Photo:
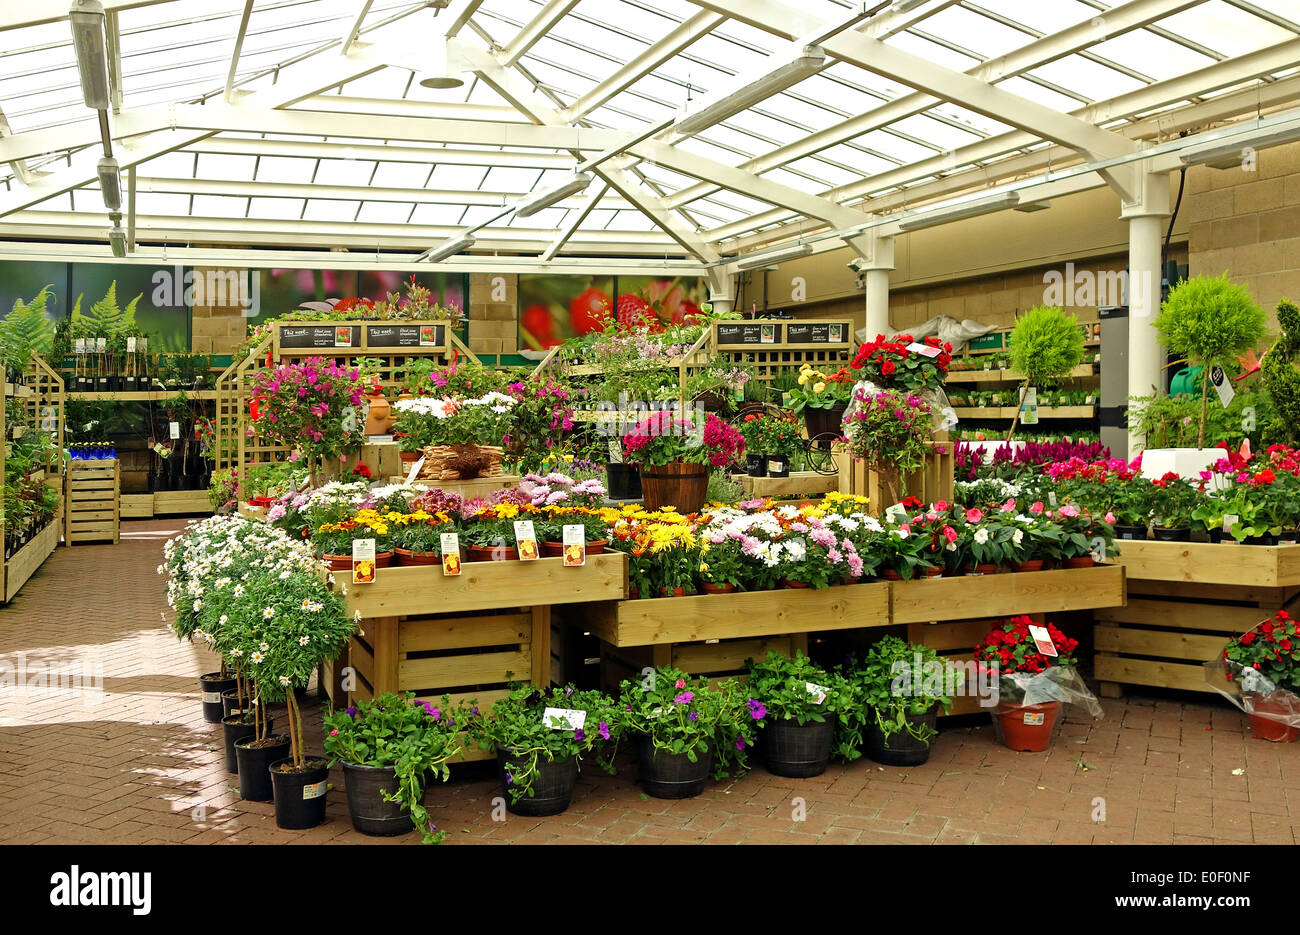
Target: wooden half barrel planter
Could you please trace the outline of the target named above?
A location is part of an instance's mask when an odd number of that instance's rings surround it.
[[[709,468],[707,464],[688,462],[671,462],[663,465],[641,466],[640,473],[643,499],[646,511],[654,511],[666,506],[674,506],[682,514],[697,512],[702,509],[705,503]]]

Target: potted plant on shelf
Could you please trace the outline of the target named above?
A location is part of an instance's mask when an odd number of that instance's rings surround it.
[[[327,567],[332,571],[345,571],[353,568],[353,544],[354,540],[375,539],[375,568],[390,567],[394,556],[390,527],[391,520],[372,509],[358,510],[354,516],[336,523],[323,523],[312,532],[311,540]]]
[[[846,366],[831,374],[816,370],[808,363],[800,367],[797,386],[790,392],[791,406],[795,414],[802,415],[809,439],[816,439],[820,436],[838,436],[842,435],[843,417],[852,398],[855,379]]]
[[[513,687],[508,696],[494,703],[490,716],[471,720],[468,732],[483,750],[495,750],[500,778],[507,798],[507,808],[515,814],[529,816],[555,815],[566,810],[570,803],[582,756],[592,752],[598,765],[612,774],[618,727],[613,700],[599,691],[576,690],[571,686],[542,689],[527,685]]]
[[[610,537],[610,524],[606,513],[589,507],[574,506],[570,507],[551,507],[543,509],[543,518],[536,524],[536,531],[542,542],[543,554],[549,557],[563,557],[565,550],[563,538],[565,526],[582,526],[586,555],[602,554],[608,545]]]
[[[522,520],[539,521],[543,514],[529,503],[503,502],[482,506],[460,525],[461,540],[467,547],[469,561],[512,561],[519,558],[514,523]]]
[[[1153,525],[1156,539],[1164,541],[1186,541],[1190,539],[1191,523],[1200,498],[1197,487],[1174,472],[1168,472],[1161,477],[1150,482]]]
[[[860,385],[855,391],[855,406],[846,417],[845,424],[849,452],[855,459],[864,459],[879,478],[883,507],[897,502],[904,495],[907,475],[925,466],[929,456],[932,437],[933,410],[919,395],[888,390],[874,393]]]
[[[625,460],[639,467],[646,510],[653,511],[670,505],[685,513],[699,512],[705,501],[709,467],[724,467],[737,461],[745,449],[744,439],[738,431],[711,414],[707,414],[703,425],[665,410],[656,412],[640,422],[625,435],[623,442]]]
[[[1137,479],[1126,481],[1114,481],[1104,485],[1107,496],[1109,512],[1114,518],[1115,535],[1117,540],[1145,540],[1148,536],[1148,524],[1152,515],[1158,488]]]
[[[798,425],[791,414],[785,411],[746,415],[739,429],[745,441],[746,465],[751,476],[788,477],[790,469],[791,458],[802,450],[803,444]]]
[[[937,734],[937,718],[940,705],[947,711],[953,700],[944,692],[945,684],[942,674],[942,662],[933,649],[886,634],[872,646],[861,662],[851,661],[845,678],[855,687],[865,707],[865,753],[875,762],[895,766],[918,766],[928,760],[933,739]],[[941,673],[937,680],[930,676],[933,672]]]
[[[860,707],[861,701],[851,684],[842,675],[829,672],[815,665],[800,651],[792,658],[770,650],[765,661],[746,660],[749,676],[749,691],[765,710],[758,722],[759,748],[769,771],[779,776],[801,778],[817,776],[825,771],[833,750],[838,720]]]
[[[740,532],[719,528],[703,531],[699,538],[699,578],[701,590],[706,594],[723,594],[741,590],[749,590],[751,582],[744,552],[744,535]]]
[[[703,792],[711,775],[716,778],[726,778],[730,770],[745,771],[748,767],[748,749],[753,746],[757,723],[764,718],[767,710],[736,681],[728,679],[711,686],[708,679],[691,677],[672,667],[662,667],[635,680],[623,681],[614,714],[622,733],[638,745],[638,777],[644,791],[652,797],[670,799],[695,797]]]
[[[420,829],[424,843],[441,843],[446,833],[437,829],[423,803],[429,782],[437,777],[445,782],[450,776],[449,761],[461,753],[461,738],[472,715],[461,706],[454,706],[446,695],[438,704],[416,702],[413,691],[400,695],[388,692],[368,701],[362,700],[344,710],[325,714],[323,748],[333,763],[342,762],[350,816],[355,830],[368,835],[393,836]]]
[[[963,511],[954,511],[954,522],[957,532],[955,563],[964,573],[980,575],[995,574],[1017,557],[1025,532],[1010,523],[1002,521],[999,514],[986,515],[976,507]],[[1020,542],[1016,538],[1016,533],[1020,533]]]
[[[1059,559],[1065,568],[1085,568],[1093,566],[1099,559],[1115,555],[1113,526],[1104,518],[1099,518],[1071,502],[1060,505],[1055,512],[1047,511],[1044,515],[1061,529],[1058,551]]]
[[[299,451],[311,475],[313,486],[319,486],[327,479],[338,474],[351,453],[358,451],[365,440],[362,417],[363,387],[357,370],[322,358],[308,358],[302,361],[284,364],[270,371],[257,373],[252,392],[258,402],[258,414],[253,423],[256,434],[265,441]]]
[[[1041,626],[1026,616],[1017,616],[997,624],[975,648],[975,658],[981,676],[997,679],[999,701],[993,715],[1004,744],[1012,750],[1040,753],[1049,747],[1063,702],[1083,704],[1098,717],[1101,709],[1076,672],[1074,652],[1078,642],[1066,636],[1050,622],[1042,624],[1037,637],[1029,628]]]
[[[1009,337],[1010,362],[1013,369],[1022,375],[1021,389],[1013,403],[1017,408],[1006,438],[1011,439],[1019,422],[1023,396],[1030,387],[1052,387],[1082,362],[1084,352],[1082,335],[1075,316],[1066,313],[1059,307],[1035,306],[1018,319]]]
[[[1201,403],[1197,424],[1197,445],[1190,449],[1148,449],[1144,454],[1144,466],[1150,476],[1168,471],[1191,477],[1219,458],[1222,452],[1205,448],[1210,370],[1215,367],[1233,368],[1239,356],[1255,349],[1264,337],[1267,318],[1246,289],[1230,281],[1226,274],[1216,277],[1198,276],[1182,281],[1171,288],[1154,322],[1160,341],[1170,353],[1184,357],[1188,363],[1200,367]]]
[[[1276,614],[1228,643],[1222,654],[1222,665],[1225,677],[1239,694],[1231,697],[1248,715],[1253,733],[1257,738],[1277,742],[1294,742],[1300,735],[1300,668],[1300,639],[1295,622],[1287,610],[1279,610]]]
[[[391,525],[389,539],[397,564],[404,566],[424,566],[441,564],[441,535],[453,528],[448,514],[442,512],[430,514],[420,508],[410,513],[399,514],[400,519]],[[376,558],[378,562],[378,540]]]

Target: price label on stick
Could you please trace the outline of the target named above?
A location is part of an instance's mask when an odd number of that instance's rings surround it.
[[[1216,365],[1210,368],[1209,374],[1210,382],[1214,387],[1224,408],[1228,407],[1235,396],[1235,392],[1222,367]]]
[[[805,688],[807,693],[813,704],[818,705],[823,704],[827,696],[828,691],[825,687],[809,682],[805,682]]]
[[[563,553],[563,567],[580,567],[585,565],[586,555],[585,527],[579,524],[563,525],[562,533]]]
[[[907,351],[929,358],[936,358],[942,353],[942,349],[938,347],[934,347],[918,342],[913,342],[906,347]]]
[[[405,482],[407,486],[410,486],[421,470],[425,462],[425,457],[422,456],[416,461],[412,465]]]
[[[171,421],[169,424],[169,436],[171,440],[178,440],[180,437],[180,426],[178,421]]]
[[[587,714],[586,710],[576,709],[567,709],[547,707],[544,711],[543,722],[553,730],[579,730],[584,727]]]
[[[376,548],[376,541],[372,539],[353,539],[353,584],[364,584],[373,583],[376,578],[376,566],[375,562]]]
[[[127,353],[135,353],[137,340],[135,336],[127,337]]]
[[[441,533],[440,538],[440,545],[442,553],[442,566],[444,576],[458,576],[461,572],[461,564],[459,538],[457,533]]]
[[[1057,657],[1058,653],[1049,632],[1045,627],[1037,625],[1029,625],[1029,631],[1035,642],[1037,649],[1042,655],[1050,657]]]
[[[518,556],[521,561],[528,561],[537,560],[540,556],[534,526],[531,520],[514,521],[514,527]]]

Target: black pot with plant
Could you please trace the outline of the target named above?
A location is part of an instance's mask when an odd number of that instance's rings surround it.
[[[766,659],[760,662],[749,661],[749,690],[758,704],[750,713],[760,713],[758,745],[767,769],[778,776],[802,778],[820,775],[826,769],[834,748],[840,712],[853,712],[859,705],[852,684],[839,673],[833,673],[813,664],[801,651],[790,657],[770,650]]]
[[[951,697],[935,693],[935,686],[941,691],[946,679],[942,661],[932,649],[888,635],[878,640],[867,652],[861,662],[851,661],[845,676],[857,686],[863,700],[867,756],[886,765],[919,765],[928,759],[933,738],[937,735],[936,723],[939,705],[946,709],[951,706]]]

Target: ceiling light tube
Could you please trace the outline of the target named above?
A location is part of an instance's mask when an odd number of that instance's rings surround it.
[[[73,0],[69,15],[81,86],[86,106],[99,110],[106,110],[110,103],[107,60],[107,47],[105,35],[105,14],[101,3],[96,0]]]
[[[783,64],[765,67],[761,73],[747,77],[739,75],[731,90],[716,95],[707,95],[681,111],[673,127],[674,132],[682,136],[694,135],[791,87],[822,70],[826,63],[826,53],[819,46],[804,46],[798,53]]]
[[[110,212],[121,211],[122,196],[118,161],[112,157],[105,157],[98,160],[97,171],[101,192],[105,206]]]
[[[1257,150],[1300,140],[1300,122],[1291,122],[1279,126],[1250,133],[1238,134],[1232,139],[1190,148],[1179,153],[1179,159],[1185,165],[1206,165],[1217,169],[1241,168]]]
[[[975,217],[1015,207],[1021,198],[1017,192],[1009,192],[1000,195],[923,213],[900,222],[899,229],[905,232],[937,226],[953,221]]]
[[[454,240],[449,240],[437,247],[431,248],[417,257],[417,261],[439,262],[466,250],[475,244],[476,240],[471,234],[465,234]]]
[[[109,237],[111,250],[114,257],[122,258],[126,256],[126,233],[121,227],[114,227],[110,232]]]
[[[737,261],[737,269],[744,270],[767,265],[801,257],[811,254],[813,249],[811,244],[803,243],[765,254],[756,255]]]
[[[895,0],[890,9],[895,13],[907,13],[921,6],[927,0]]]
[[[514,214],[519,217],[528,217],[556,204],[571,196],[581,193],[592,183],[594,177],[586,173],[576,173],[570,180],[554,188],[528,196],[517,204]]]

